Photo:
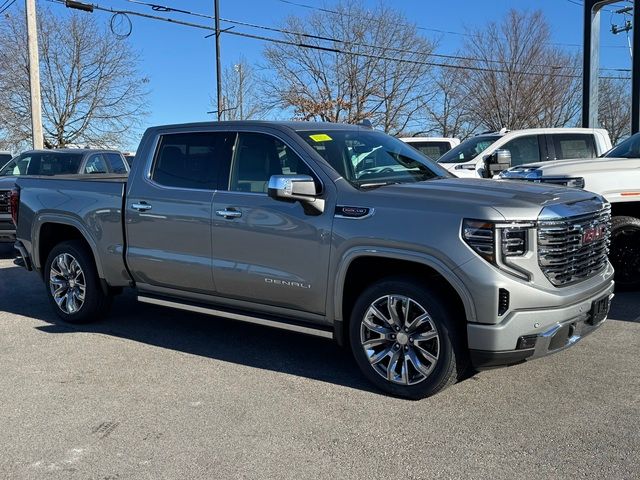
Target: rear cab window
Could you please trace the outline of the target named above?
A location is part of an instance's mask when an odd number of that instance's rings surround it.
[[[451,149],[451,146],[449,142],[423,141],[408,141],[406,143],[420,152],[424,155],[433,160],[436,161],[443,155]]]
[[[220,188],[219,182],[220,172],[230,161],[237,134],[233,132],[195,132],[193,133],[171,133],[162,135],[158,144],[151,173],[151,179],[159,185],[176,188],[207,190],[214,190]]]
[[[118,174],[126,174],[128,170],[123,159],[121,155],[116,153],[108,153],[103,154],[108,164],[110,172]]]
[[[555,152],[555,159],[589,158],[593,158],[597,156],[595,140],[592,134],[567,133],[561,134],[548,134],[550,142]]]

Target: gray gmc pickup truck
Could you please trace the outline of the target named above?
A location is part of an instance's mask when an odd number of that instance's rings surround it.
[[[607,259],[611,208],[598,194],[551,185],[533,185],[502,181],[456,178],[403,142],[369,128],[326,123],[250,122],[175,125],[151,128],[144,134],[129,178],[117,175],[18,179],[11,199],[21,263],[42,275],[52,307],[63,320],[73,323],[93,321],[106,313],[112,296],[125,287],[134,287],[143,302],[326,336],[350,347],[361,370],[372,383],[388,393],[409,398],[424,398],[455,382],[470,366],[479,369],[519,363],[565,349],[600,326],[606,317],[613,288],[613,270]]]

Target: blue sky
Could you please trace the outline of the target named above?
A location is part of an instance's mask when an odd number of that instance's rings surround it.
[[[133,28],[130,38],[131,43],[141,54],[141,71],[150,78],[150,114],[146,123],[150,125],[167,123],[209,120],[214,119],[207,111],[214,110],[210,100],[215,97],[215,62],[213,38],[205,38],[208,32],[187,27],[131,16]],[[458,0],[454,2],[430,0],[387,0],[387,3],[402,11],[419,26],[459,33],[420,32],[439,42],[438,53],[455,53],[460,47],[466,30],[481,27],[491,21],[502,17],[510,8],[541,9],[550,23],[554,42],[570,44],[582,44],[582,13],[581,0]],[[311,10],[278,0],[220,0],[220,15],[224,18],[278,27],[287,15],[307,15]],[[625,34],[614,35],[609,32],[611,20],[620,24],[623,20],[622,16],[605,12],[602,16],[601,66],[605,67],[630,68],[630,58]],[[234,64],[241,54],[250,62],[260,61],[264,44],[260,41],[223,35],[221,39],[222,64]],[[143,0],[148,2],[213,15],[213,0]],[[170,15],[151,11],[150,8],[123,0],[93,0],[96,4],[158,15]],[[335,2],[307,0],[290,0],[295,3],[330,8]],[[209,20],[171,13],[170,17],[207,25]],[[94,12],[95,18],[108,24],[111,14]],[[41,5],[54,9],[64,10],[63,6],[41,1]],[[271,33],[237,27],[239,31],[272,35]],[[375,6],[379,0],[364,0],[367,5]],[[569,51],[580,52],[580,47],[565,46]],[[615,5],[629,5],[624,1]],[[614,5],[607,10],[616,10]]]

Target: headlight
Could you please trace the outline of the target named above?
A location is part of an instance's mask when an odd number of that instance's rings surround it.
[[[464,219],[462,227],[462,238],[477,254],[492,264],[521,278],[529,279],[529,274],[513,263],[518,257],[525,257],[530,251],[530,233],[535,224],[531,222],[494,222],[478,220]]]
[[[570,187],[583,189],[585,186],[585,182],[583,177],[543,177],[539,180],[544,183],[550,183]]]

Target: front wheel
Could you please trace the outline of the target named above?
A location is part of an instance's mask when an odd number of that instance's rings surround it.
[[[617,216],[612,218],[612,227],[610,253],[609,258],[615,270],[615,281],[618,288],[630,290],[640,288],[640,219],[628,216]]]
[[[393,278],[378,282],[365,290],[358,299],[352,311],[349,328],[351,348],[356,361],[365,376],[380,389],[393,395],[413,399],[421,399],[437,393],[455,382],[465,369],[463,348],[449,309],[432,290],[418,285],[416,281],[404,278]]]
[[[45,264],[44,279],[49,300],[57,315],[66,322],[75,324],[86,323],[99,319],[108,311],[111,301],[111,297],[103,292],[91,251],[83,242],[74,240],[60,243],[51,251]]]

